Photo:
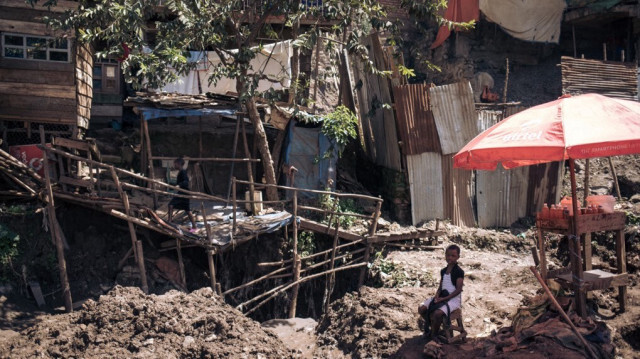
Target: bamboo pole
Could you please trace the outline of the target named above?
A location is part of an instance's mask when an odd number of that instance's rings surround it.
[[[280,293],[289,289],[294,285],[303,283],[319,277],[326,276],[327,274],[334,273],[341,271],[353,269],[366,265],[366,263],[362,262],[356,264],[335,268],[332,270],[319,273],[308,276],[302,278],[296,282],[292,282],[287,285],[283,287],[274,288],[275,290],[270,291],[272,294],[253,308],[245,313],[245,315],[249,315],[251,313],[256,310],[268,301],[273,298]],[[240,308],[246,305],[246,303],[243,303],[237,307],[241,307]]]
[[[507,102],[507,94],[509,79],[509,72],[510,74],[509,67],[509,58],[506,58],[506,71],[504,87],[503,92],[503,102]]]
[[[233,293],[241,289],[243,289],[253,285],[267,279],[270,279],[282,272],[289,269],[289,267],[284,267],[275,270],[258,278],[226,291],[222,294],[227,295]]]
[[[137,253],[140,271],[142,285],[142,289],[145,294],[149,294],[149,290],[148,286],[145,266],[143,252],[143,248],[142,243],[139,239],[136,243]]]
[[[300,278],[300,267],[301,263],[300,259],[298,255],[298,225],[297,221],[298,211],[298,201],[297,192],[293,192],[293,219],[292,223],[293,235],[293,258],[294,262],[293,269],[293,279],[296,283]],[[296,312],[298,293],[299,295],[299,285],[293,285],[292,293],[289,311],[289,318],[295,318]]]
[[[152,183],[156,185],[175,190],[182,193],[199,196],[205,199],[208,199],[216,201],[225,201],[225,199],[220,197],[214,196],[208,194],[186,190],[176,186],[170,185],[164,182],[146,177],[114,166],[115,172],[125,175],[141,180]],[[90,160],[59,150],[39,145],[38,148],[53,153],[60,154],[70,159],[82,161],[88,161]],[[103,167],[108,169],[110,165],[95,161],[90,161],[93,163]],[[144,189],[140,187],[137,187],[138,189],[150,191],[150,189]],[[126,183],[125,186],[133,186],[133,185]]]
[[[32,169],[27,166],[23,163],[19,161],[14,157],[5,151],[1,149],[0,150],[0,156],[11,163],[15,166],[19,168],[24,172],[25,172],[40,182],[43,183],[45,182],[43,178]]]
[[[618,200],[622,200],[621,192],[620,191],[618,179],[611,157],[607,157],[610,168],[612,174],[614,185],[618,199]]]
[[[182,159],[194,162],[260,162],[260,159],[248,158],[232,158],[210,157],[186,157],[186,156]],[[158,156],[152,156],[152,160],[172,160],[176,157]]]
[[[256,207],[253,201],[255,201],[255,192],[253,172],[252,168],[251,163],[247,162],[247,169],[248,179],[250,183],[249,185],[249,189],[251,205],[251,212],[256,215]],[[242,133],[244,150],[245,152],[245,156],[250,158],[251,156],[249,149],[244,121],[244,119],[241,124]]]
[[[176,238],[176,250],[178,258],[179,269],[180,271],[181,284],[186,288],[186,276],[184,264],[182,255],[181,246],[181,240],[178,238]]]
[[[372,223],[370,227],[369,235],[373,236],[377,230],[378,218],[379,220],[381,212],[382,199],[376,203],[376,209],[373,216]],[[368,266],[361,268],[358,283],[358,287],[361,287],[364,283],[366,279],[368,270]],[[366,249],[363,258],[365,263],[368,263],[372,247],[367,238],[366,243]],[[438,227],[439,221],[437,220],[436,224],[436,228]]]
[[[240,119],[236,117],[236,126],[234,134],[233,148],[232,157],[235,158],[237,151],[237,145],[239,134]],[[231,167],[229,175],[228,187],[226,201],[226,205],[229,205],[230,193],[232,189],[231,186],[232,180],[234,176],[233,174],[235,165],[235,162],[231,162]]]
[[[216,285],[216,273],[214,260],[212,251],[207,249],[207,254],[209,269],[211,287],[214,292],[217,290]],[[207,239],[209,245],[213,245],[213,241],[211,235],[211,230],[207,218],[206,209],[205,211],[204,203],[201,202],[201,210],[203,217]]]
[[[294,191],[309,193],[320,194],[324,194],[333,195],[337,197],[352,198],[374,201],[382,201],[380,198],[376,197],[358,194],[346,193],[342,193],[326,191],[305,189],[287,186],[278,185],[272,184],[264,183],[260,186],[267,187],[274,187],[278,189]],[[240,184],[246,184],[248,185],[252,183],[247,181],[236,179],[236,182]]]
[[[153,181],[155,176],[154,170],[152,153],[151,148],[151,141],[148,126],[148,122],[143,120],[144,135],[146,138],[146,148],[148,159],[148,168],[149,176]],[[158,198],[156,193],[153,192],[154,210],[158,208]],[[151,189],[155,189],[153,182],[149,182],[149,186]]]
[[[123,190],[114,168],[113,169],[113,165],[110,169],[112,178],[117,189],[124,206],[124,213],[131,217],[131,213],[129,203],[128,196]],[[139,265],[138,261],[137,252],[136,254],[137,248],[136,244],[137,242],[137,235],[133,224],[131,221],[127,221],[129,231],[133,249],[134,253],[134,257],[137,264]]]
[[[233,236],[236,232],[237,226],[237,212],[236,191],[236,185],[237,181],[235,177],[233,177],[232,180],[232,205],[233,213],[232,230],[232,234]]]
[[[50,179],[49,177],[50,171],[47,152],[43,152],[43,162],[45,177],[45,183],[47,195],[47,214],[49,222],[52,239],[54,240],[55,244],[58,262],[59,272],[66,312],[73,312],[72,301],[66,266],[66,261],[64,255],[64,250],[62,240],[58,235],[55,227],[57,223],[55,219],[55,209],[54,198]],[[44,128],[41,124],[39,129],[40,133],[41,144],[43,147],[45,143]]]
[[[301,273],[306,273],[316,268],[324,265],[330,262],[332,260],[328,259],[321,262],[316,263],[302,270]],[[366,248],[362,248],[351,252],[349,252],[335,258],[335,260],[339,260],[366,251]]]
[[[530,269],[540,284],[555,308],[561,315],[561,316],[565,321],[571,328],[576,336],[580,341],[586,350],[593,359],[598,359],[599,357],[594,351],[578,330],[557,301],[534,266],[531,266]]]
[[[333,242],[332,247],[330,266],[330,270],[331,272],[329,276],[328,281],[326,284],[326,292],[327,292],[325,304],[325,314],[328,313],[330,305],[330,301],[333,290],[335,283],[335,272],[332,271],[335,265],[336,249],[338,243],[339,237],[339,229],[340,227],[339,218],[336,218],[335,223],[335,227],[336,231]]]

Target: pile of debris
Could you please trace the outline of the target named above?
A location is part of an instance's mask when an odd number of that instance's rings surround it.
[[[161,296],[146,295],[138,288],[117,286],[97,301],[89,300],[84,304],[83,311],[46,317],[34,327],[23,332],[0,349],[0,357],[97,357],[176,358],[181,357],[232,358],[288,358],[293,356],[277,337],[261,328],[260,324],[245,317],[238,311],[226,304],[207,287],[187,294],[173,290]]]

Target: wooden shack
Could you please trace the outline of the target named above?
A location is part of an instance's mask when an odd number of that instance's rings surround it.
[[[79,3],[72,1],[58,1],[55,7],[45,7],[42,0],[32,7],[23,0],[0,0],[0,38],[2,49],[0,57],[0,117],[3,140],[3,146],[39,143],[38,127],[44,124],[46,135],[69,136],[78,137],[89,124],[92,94],[92,75],[93,59],[90,47],[74,42],[74,33],[55,32],[44,23],[44,17],[61,16],[64,11],[76,8]]]

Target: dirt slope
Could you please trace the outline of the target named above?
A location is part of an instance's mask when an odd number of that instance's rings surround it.
[[[90,358],[179,358],[183,357],[214,358],[283,358],[293,357],[281,341],[261,328],[259,324],[243,316],[240,312],[225,304],[208,287],[188,294],[172,291],[160,296],[146,295],[138,288],[117,286],[97,301],[90,300],[84,304],[83,310],[69,314],[44,316],[40,322],[0,347],[0,358],[21,358],[34,357],[57,358],[81,357]]]

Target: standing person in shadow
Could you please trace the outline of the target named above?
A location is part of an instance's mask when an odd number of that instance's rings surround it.
[[[192,233],[196,231],[196,223],[195,218],[190,208],[190,202],[189,198],[179,197],[173,197],[168,205],[168,221],[171,222],[173,217],[173,210],[184,210],[188,216],[191,222],[192,226],[190,230]],[[173,163],[173,168],[179,171],[177,177],[177,186],[185,190],[189,190],[189,179],[187,171],[184,167],[185,160],[180,156],[179,158],[175,159]]]

